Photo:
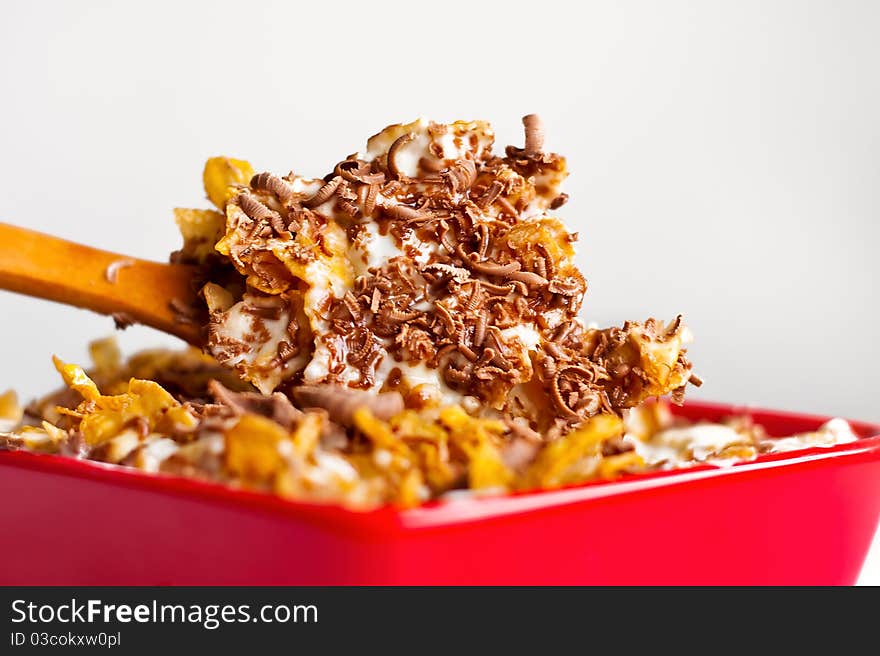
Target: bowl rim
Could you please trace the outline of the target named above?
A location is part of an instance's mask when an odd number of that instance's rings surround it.
[[[66,456],[33,453],[21,450],[0,450],[0,467],[10,467],[94,482],[110,487],[119,486],[174,498],[183,497],[248,512],[279,514],[336,532],[355,533],[366,539],[378,539],[391,533],[427,530],[541,511],[577,503],[584,503],[712,478],[758,472],[766,472],[810,462],[837,460],[880,460],[880,425],[847,419],[859,437],[858,441],[827,447],[811,447],[788,452],[764,454],[754,459],[725,466],[702,464],[686,468],[627,474],[613,480],[594,480],[558,488],[487,495],[465,495],[451,499],[438,499],[414,508],[402,509],[389,505],[367,510],[352,509],[338,504],[291,500],[270,493],[234,487],[227,484],[162,473],[152,473],[124,466]],[[674,408],[674,414],[694,419],[716,419],[731,414],[751,416],[759,424],[763,418],[819,426],[833,417],[701,401],[689,401],[681,408]]]

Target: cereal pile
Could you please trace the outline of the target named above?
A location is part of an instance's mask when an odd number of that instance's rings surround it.
[[[753,430],[735,430],[708,451],[658,459],[646,445],[674,423],[649,398],[667,395],[681,403],[687,383],[700,385],[683,348],[691,336],[679,317],[668,323],[650,319],[605,329],[587,327],[579,318],[587,282],[574,263],[574,235],[555,214],[568,200],[560,185],[568,174],[564,157],[545,151],[541,121],[534,114],[524,118],[524,147],[508,146],[502,156],[493,153],[494,132],[486,122],[435,123],[423,120],[387,128],[367,141],[366,149],[342,160],[323,178],[256,173],[247,161],[218,157],[206,162],[204,187],[216,210],[179,209],[174,212],[185,242],[171,260],[195,265],[203,305],[175,308],[181,321],[197,322],[204,330],[205,352],[146,352],[124,363],[111,341],[95,344],[91,372],[55,359],[67,390],[33,403],[23,414],[11,396],[0,397],[0,413],[14,426],[24,414],[24,425],[0,435],[0,446],[58,453],[272,491],[293,498],[336,502],[360,508],[392,503],[408,507],[459,489],[493,492],[550,487],[730,454],[747,459],[768,448]]]

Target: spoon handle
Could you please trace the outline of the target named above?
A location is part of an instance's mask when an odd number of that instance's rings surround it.
[[[0,289],[11,291],[87,309],[106,315],[116,315],[174,335],[194,345],[200,345],[202,340],[199,325],[179,321],[171,305],[173,300],[188,308],[195,300],[196,294],[192,287],[194,268],[188,265],[166,264],[143,260],[93,248],[5,223],[0,223]]]

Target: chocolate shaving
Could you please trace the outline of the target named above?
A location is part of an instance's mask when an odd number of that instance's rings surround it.
[[[508,276],[512,273],[520,270],[521,266],[520,262],[514,260],[506,264],[502,264],[490,261],[478,262],[475,256],[471,256],[463,258],[466,266],[478,273],[489,276],[499,277]]]
[[[357,174],[360,171],[365,170],[369,170],[369,165],[365,162],[354,159],[342,160],[337,164],[334,170],[335,175],[341,177],[350,182],[361,182]]]
[[[539,359],[539,373],[541,378],[544,382],[549,381],[555,376],[557,368],[554,358],[549,356],[545,356]]]
[[[477,253],[477,258],[481,261],[485,260],[490,244],[489,226],[484,223],[480,223],[478,229],[480,236],[480,244]]]
[[[509,215],[510,217],[515,218],[519,215],[516,209],[505,196],[499,195],[495,200],[501,207],[503,212]]]
[[[355,322],[360,322],[363,316],[360,306],[355,296],[351,291],[347,291],[343,298],[343,303],[348,310]]]
[[[486,315],[481,313],[477,317],[474,329],[473,338],[473,344],[478,347],[482,346],[485,338],[487,323]]]
[[[385,392],[377,395],[369,392],[335,385],[303,385],[293,389],[293,397],[300,406],[306,408],[320,408],[326,410],[331,420],[343,426],[352,427],[354,414],[359,408],[367,408],[376,418],[386,421],[404,410],[404,400],[399,392]]]
[[[446,276],[459,283],[463,283],[470,279],[470,272],[467,270],[453,265],[441,263],[433,263],[425,266],[424,271],[435,271],[442,275]]]
[[[312,209],[321,205],[329,200],[334,194],[342,181],[342,177],[336,176],[326,183],[312,196],[301,204],[307,208]]]
[[[208,336],[208,340],[209,350],[216,360],[222,364],[228,364],[240,355],[250,352],[251,348],[246,342],[232,337],[221,335],[218,333],[216,324],[212,323],[209,327]]]
[[[566,339],[569,335],[574,329],[578,325],[573,322],[568,322],[559,326],[552,338],[552,341],[560,344],[564,343]]]
[[[508,360],[499,352],[495,352],[490,362],[492,364],[500,369],[501,371],[506,372],[510,371],[513,367],[512,363]]]
[[[498,180],[493,180],[493,181],[486,191],[477,201],[477,205],[482,209],[486,208],[494,202],[496,198],[500,195],[504,188],[504,184]]]
[[[559,380],[560,372],[557,370],[553,377],[551,384],[552,399],[556,408],[562,413],[564,417],[571,419],[579,419],[579,414],[569,406],[559,386]]]
[[[443,179],[449,187],[452,193],[462,193],[468,190],[473,184],[476,178],[476,165],[473,160],[466,158],[455,161],[454,165],[441,174]]]
[[[398,168],[396,159],[398,150],[415,138],[414,133],[407,133],[396,139],[388,150],[387,157],[387,166],[389,171],[395,179],[402,180],[407,179]]]
[[[544,257],[537,257],[535,260],[535,269],[537,274],[546,280],[548,279],[547,270],[547,266],[546,261]]]
[[[515,271],[507,275],[507,277],[512,280],[516,280],[524,283],[528,286],[534,288],[541,288],[546,287],[549,283],[546,279],[536,273],[525,271]]]
[[[420,316],[420,312],[406,312],[393,308],[382,315],[382,318],[386,321],[393,323],[401,323],[410,321]]]
[[[565,204],[569,200],[569,196],[565,193],[561,193],[551,201],[550,206],[550,210],[555,210],[559,208]]]
[[[443,364],[446,357],[454,352],[457,353],[457,344],[446,344],[437,351],[431,361],[431,365],[435,367]]]
[[[543,343],[543,347],[546,352],[556,360],[561,360],[566,359],[566,356],[557,342],[550,341]]]
[[[530,114],[523,117],[522,121],[525,129],[525,143],[524,154],[528,157],[533,157],[541,153],[543,149],[544,141],[543,123],[539,116],[535,114]]]
[[[466,311],[473,313],[480,309],[482,305],[481,285],[479,280],[475,280],[472,285],[471,292],[466,304]]]
[[[286,363],[298,355],[300,350],[296,345],[292,345],[286,341],[280,341],[278,345],[277,352],[278,358],[282,363]]]
[[[254,175],[250,182],[250,186],[254,189],[267,191],[273,194],[284,203],[288,201],[293,196],[294,192],[292,188],[287,182],[271,173],[267,172],[264,172]]]
[[[262,319],[275,320],[280,319],[282,312],[282,308],[278,307],[265,307],[244,305],[242,311]]]
[[[682,323],[682,315],[680,314],[676,316],[676,317],[665,330],[665,336],[669,337],[675,334],[679,329]],[[648,321],[652,321],[650,318]],[[646,322],[646,328],[648,323]]]
[[[457,249],[457,245],[450,236],[452,229],[445,221],[440,221],[441,230],[439,240],[446,250],[451,254],[455,253]]]
[[[352,218],[356,217],[359,213],[360,209],[355,203],[350,200],[346,198],[340,198],[337,202],[337,209],[346,214]]]
[[[348,362],[355,365],[360,365],[368,358],[375,348],[376,344],[369,330],[365,328],[361,328],[354,333],[354,340],[360,340],[360,345],[357,349],[350,352],[348,356]]]
[[[370,217],[373,213],[375,209],[379,188],[379,184],[370,184],[367,186],[361,188],[366,189],[362,203],[363,207],[363,213],[365,217]]]
[[[403,186],[403,182],[396,180],[390,180],[385,182],[381,189],[381,193],[385,196],[389,197],[395,195]]]
[[[463,355],[471,362],[476,362],[480,357],[468,346],[463,341],[459,341],[456,345],[459,351]]]
[[[482,286],[484,290],[491,294],[498,295],[507,295],[518,292],[526,296],[528,290],[523,282],[517,281],[511,281],[505,285],[499,285],[485,281],[482,281]]]
[[[381,299],[381,293],[378,287],[373,289],[370,304],[370,311],[375,314],[379,311]]]
[[[482,366],[474,370],[474,376],[479,379],[485,381],[496,381],[505,378],[509,371],[493,366]]]
[[[211,380],[208,384],[208,391],[217,403],[229,408],[235,416],[248,413],[260,415],[268,418],[282,426],[291,431],[302,418],[302,412],[294,407],[287,396],[279,392],[268,395],[255,392],[234,392],[228,389],[217,380]]]
[[[577,281],[570,279],[563,281],[556,279],[549,283],[548,290],[552,293],[564,296],[577,296],[581,291],[581,286]]]
[[[236,202],[246,215],[254,221],[249,238],[253,238],[256,234],[260,233],[263,227],[262,223],[268,223],[277,234],[285,238],[290,238],[290,233],[287,231],[286,226],[280,214],[272,210],[252,196],[246,193],[241,193],[236,198]]]
[[[488,335],[494,346],[494,354],[490,362],[504,371],[509,371],[513,366],[511,362],[502,354],[506,348],[501,338],[501,331],[495,326],[488,326]]]
[[[430,219],[430,214],[421,210],[404,205],[393,205],[391,206],[384,206],[383,209],[393,220],[404,221],[415,221]]]
[[[240,193],[235,199],[237,204],[244,212],[247,216],[257,222],[264,221],[268,221],[273,214],[278,215],[254,197],[247,193]]]
[[[554,260],[545,243],[539,242],[535,245],[541,254],[544,261],[544,265],[546,269],[546,274],[541,274],[546,278],[551,281],[555,278],[556,272],[556,268],[554,264]]]
[[[451,357],[447,360],[443,369],[443,374],[448,383],[461,385],[470,383],[474,373],[473,364],[458,350],[453,352]]]
[[[375,185],[382,184],[386,178],[382,172],[374,173],[370,173],[370,164],[364,161],[353,159],[349,159],[338,163],[334,170],[335,175],[339,176],[347,181],[355,183],[361,183],[369,185]]]
[[[435,314],[440,317],[446,330],[447,335],[453,335],[456,331],[456,322],[449,310],[441,303],[435,303]]]

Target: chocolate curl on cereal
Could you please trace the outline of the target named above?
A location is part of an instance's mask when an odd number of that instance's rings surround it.
[[[361,408],[367,408],[376,418],[385,421],[404,410],[404,399],[398,392],[388,392],[377,394],[336,385],[305,385],[293,389],[294,400],[303,408],[320,408],[326,410],[331,421],[346,426],[352,426],[355,412]]]
[[[260,415],[270,419],[287,429],[291,430],[302,417],[302,413],[292,405],[288,397],[278,391],[270,395],[253,392],[236,392],[227,388],[217,380],[211,380],[208,384],[208,390],[218,404],[227,408],[235,415],[252,414]]]
[[[401,180],[406,180],[407,176],[399,169],[397,159],[398,151],[404,146],[415,138],[415,134],[411,133],[406,133],[394,141],[387,153],[387,165],[390,172],[394,179]]]
[[[523,117],[522,121],[525,129],[525,143],[524,152],[526,156],[532,157],[542,152],[544,144],[544,133],[543,122],[537,114],[530,114]]]
[[[267,191],[275,195],[283,204],[292,198],[294,194],[293,188],[285,181],[279,177],[267,172],[263,172],[256,175],[251,179],[250,186],[256,190]]]

